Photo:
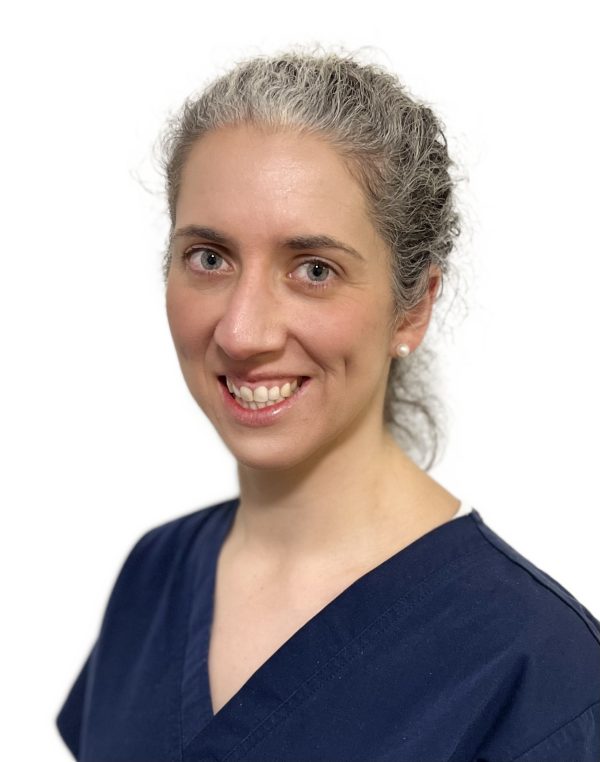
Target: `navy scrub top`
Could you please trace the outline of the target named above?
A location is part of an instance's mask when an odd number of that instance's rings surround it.
[[[216,560],[239,503],[237,498],[179,518],[149,531],[138,541],[124,563],[111,594],[98,637],[56,720],[59,732],[76,759],[87,762],[467,762],[600,762],[600,622],[558,583],[519,554],[488,527],[477,511],[440,525],[359,578],[305,624],[264,663],[216,715],[212,712],[207,667]]]

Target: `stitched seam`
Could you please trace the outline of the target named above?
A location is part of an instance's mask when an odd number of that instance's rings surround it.
[[[193,574],[188,597],[186,603],[186,620],[185,638],[179,685],[179,762],[183,762],[186,750],[190,744],[204,729],[203,728],[192,736],[188,741],[184,743],[184,728],[183,724],[184,712],[184,681],[191,631],[192,606],[194,594],[198,580],[198,567],[196,566]],[[194,512],[190,516],[195,515],[203,510],[207,512],[204,525],[215,511],[225,505],[229,504],[231,499]],[[186,561],[189,561],[189,553],[182,553],[178,574],[179,581],[181,580]],[[196,545],[199,539],[199,530],[198,526],[189,541],[188,551]]]
[[[516,762],[523,757],[551,738],[559,732],[595,707],[600,706],[600,701],[590,705],[576,716],[567,721],[523,752],[521,752],[518,756],[511,759],[511,762]]]
[[[194,587],[191,583],[189,592],[186,602],[186,613],[185,620],[186,624],[183,648],[183,653],[181,665],[181,671],[179,679],[179,705],[178,709],[179,727],[179,761],[183,760],[184,750],[184,740],[183,717],[184,695],[184,676],[187,659],[190,631],[190,621]],[[180,567],[179,581],[181,581],[181,574],[185,564],[183,562]],[[192,579],[195,581],[195,574]]]
[[[335,677],[340,676],[347,670],[357,657],[362,656],[369,643],[377,636],[382,635],[394,625],[399,616],[408,614],[435,591],[436,587],[433,583],[437,577],[448,573],[449,569],[465,565],[479,555],[487,553],[487,547],[479,547],[467,553],[435,570],[422,580],[417,587],[399,599],[359,633],[299,686],[283,703],[278,706],[243,739],[228,752],[222,760],[233,760],[248,752],[261,742],[282,722],[288,717],[305,701],[313,695],[326,683]],[[407,608],[402,606],[408,598],[412,598]]]
[[[511,556],[494,542],[493,538],[488,537],[481,527],[478,521],[474,521],[480,534],[493,549],[507,559],[527,572],[534,580],[540,584],[571,609],[585,625],[592,635],[595,640],[600,644],[600,637],[581,613],[568,599],[564,597],[545,581],[543,577],[538,576],[518,559]],[[537,569],[541,572],[543,570]]]
[[[185,605],[186,609],[185,620],[186,624],[181,657],[181,665],[179,679],[179,698],[177,710],[178,720],[178,755],[177,762],[183,762],[185,749],[184,740],[183,715],[184,697],[184,677],[190,636],[192,604],[195,584],[197,580],[197,568],[192,576],[192,581]],[[174,521],[181,521],[181,527],[186,519],[190,519],[204,513],[204,521],[197,526],[188,538],[186,544],[178,550],[178,555],[176,559],[177,567],[175,574],[175,581],[178,585],[182,584],[185,566],[190,560],[190,549],[194,548],[199,539],[199,531],[204,528],[212,513],[226,502],[220,503],[194,511]]]

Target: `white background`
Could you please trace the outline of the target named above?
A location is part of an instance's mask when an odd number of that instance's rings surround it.
[[[372,59],[398,72],[413,94],[429,102],[445,120],[451,151],[467,177],[461,194],[468,213],[460,256],[470,313],[441,348],[451,429],[445,459],[431,474],[447,488],[476,507],[491,528],[567,588],[598,617],[600,608],[598,549],[599,313],[598,176],[597,40],[591,2],[409,2],[349,4],[316,2],[203,3],[193,2],[20,3],[0,18],[2,87],[0,324],[2,329],[1,458],[2,693],[5,700],[2,759],[61,761],[71,758],[54,729],[55,716],[96,635],[106,600],[122,561],[137,538],[151,526],[236,494],[234,462],[183,386],[164,315],[160,257],[168,226],[151,147],[167,117],[185,97],[238,58],[303,42],[373,48]]]

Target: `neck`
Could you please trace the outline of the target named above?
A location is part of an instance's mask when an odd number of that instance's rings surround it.
[[[240,503],[230,540],[241,552],[259,558],[267,558],[279,566],[292,567],[314,561],[316,565],[333,558],[362,559],[384,552],[385,545],[407,543],[420,534],[441,512],[447,521],[458,508],[459,502],[416,466],[394,441],[388,432],[380,427],[332,444],[329,448],[310,461],[279,471],[256,470],[239,463]]]

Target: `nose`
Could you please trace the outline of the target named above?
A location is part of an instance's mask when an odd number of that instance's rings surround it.
[[[245,360],[256,355],[276,352],[284,347],[286,336],[285,309],[263,269],[256,268],[242,273],[235,283],[231,284],[226,291],[223,313],[219,319],[214,332],[214,338],[218,346],[231,358],[237,360]]]

